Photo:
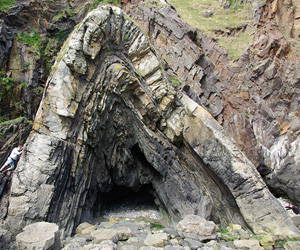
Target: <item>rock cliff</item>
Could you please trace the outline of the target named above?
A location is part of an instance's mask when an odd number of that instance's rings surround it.
[[[300,119],[298,98],[299,88],[298,41],[299,11],[296,1],[252,1],[255,32],[254,40],[238,60],[231,62],[228,58],[225,50],[218,45],[214,39],[207,37],[199,30],[194,30],[179,17],[174,8],[164,0],[154,6],[144,1],[122,1],[122,8],[101,7],[85,16],[93,1],[33,1],[21,1],[8,11],[1,12],[0,61],[1,68],[17,82],[25,82],[29,85],[21,91],[24,109],[19,109],[30,119],[35,118],[34,125],[12,180],[11,192],[8,208],[8,193],[4,192],[1,202],[1,216],[10,232],[17,233],[26,225],[36,221],[57,222],[68,236],[80,222],[90,220],[104,201],[104,197],[112,193],[115,187],[130,189],[133,193],[145,188],[154,198],[157,205],[175,222],[189,214],[196,214],[221,224],[238,223],[256,233],[267,232],[292,237],[299,234],[284,210],[270,192],[287,197],[294,203],[300,205],[298,192],[299,140]],[[0,158],[3,163],[12,145],[27,138],[31,124],[2,128],[0,143],[1,149]],[[1,180],[1,194],[9,180],[4,176]],[[33,47],[28,38],[36,39]],[[24,34],[20,31],[28,27]],[[69,39],[62,45],[71,32]]]
[[[129,189],[136,192],[146,185],[158,205],[175,222],[189,214],[196,214],[220,223],[236,222],[256,233],[267,232],[293,237],[297,236],[299,232],[281,205],[270,192],[255,167],[238,148],[217,121],[202,107],[181,91],[176,92],[162,66],[162,59],[157,53],[145,33],[118,8],[112,7],[99,7],[88,15],[74,30],[62,48],[46,84],[44,95],[36,116],[31,134],[27,140],[26,147],[12,179],[11,194],[5,226],[12,232],[18,232],[27,224],[37,221],[46,221],[58,223],[65,235],[71,234],[76,226],[82,221],[91,219],[97,203],[101,205],[102,197],[116,186]]]
[[[250,1],[253,8],[253,41],[249,47],[245,47],[244,52],[238,60],[232,62],[228,59],[226,51],[218,45],[214,39],[204,36],[201,30],[194,30],[182,21],[175,10],[167,5],[160,5],[155,7],[135,1],[131,1],[124,8],[129,15],[146,30],[151,42],[162,57],[165,69],[180,80],[182,90],[191,98],[200,105],[205,107],[235,141],[236,145],[242,150],[255,166],[276,195],[289,197],[294,204],[299,204],[298,186],[299,146],[299,129],[300,122],[298,97],[299,93],[299,37],[297,29],[299,25],[299,8],[297,4],[290,1]]]

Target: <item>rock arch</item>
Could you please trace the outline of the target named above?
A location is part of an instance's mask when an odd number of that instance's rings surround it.
[[[293,236],[298,233],[282,207],[270,193],[252,164],[237,148],[213,118],[203,109],[182,93],[177,93],[169,83],[158,57],[148,41],[147,36],[129,19],[124,17],[120,9],[111,7],[100,7],[92,12],[78,25],[64,45],[52,70],[32,131],[12,181],[11,196],[6,225],[13,232],[18,232],[24,225],[41,220],[59,223],[65,234],[71,234],[76,226],[85,218],[89,217],[98,193],[110,190],[114,185],[137,189],[146,184],[152,184],[158,202],[167,209],[170,218],[175,222],[188,214],[197,214],[216,221],[232,222],[239,223],[255,232],[268,231]]]

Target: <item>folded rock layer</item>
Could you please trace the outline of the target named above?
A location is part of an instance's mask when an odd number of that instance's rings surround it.
[[[93,11],[77,26],[63,46],[48,80],[44,95],[35,120],[32,131],[13,177],[6,226],[13,232],[18,232],[27,224],[38,221],[57,222],[65,235],[71,234],[80,222],[92,220],[95,204],[100,201],[103,194],[109,193],[113,187],[125,187],[135,192],[146,185],[154,187],[152,193],[158,206],[167,213],[172,222],[176,222],[188,214],[195,214],[219,223],[239,223],[257,233],[266,232],[294,237],[299,233],[280,204],[271,194],[253,165],[235,145],[209,113],[183,93],[175,91],[162,68],[159,57],[140,28],[122,14],[121,9],[109,7],[100,7]]]

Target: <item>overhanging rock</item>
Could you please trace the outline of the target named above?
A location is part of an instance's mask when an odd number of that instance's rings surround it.
[[[32,132],[13,178],[6,226],[13,232],[18,232],[27,224],[42,220],[58,223],[66,235],[71,233],[80,222],[91,220],[96,199],[102,194],[109,192],[114,186],[125,187],[137,192],[143,185],[152,185],[157,204],[167,212],[172,221],[177,221],[189,214],[195,214],[217,222],[238,223],[258,233],[264,231],[291,236],[297,235],[298,231],[281,206],[271,194],[250,162],[236,147],[213,118],[203,109],[181,93],[176,94],[165,75],[159,59],[144,33],[117,8],[101,7],[88,14],[85,19],[73,32],[61,51],[49,77],[45,93],[35,120]]]

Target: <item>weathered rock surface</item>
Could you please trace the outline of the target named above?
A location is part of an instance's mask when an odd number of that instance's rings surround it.
[[[148,234],[145,240],[144,239],[144,244],[147,246],[161,247],[167,244],[168,239],[168,235],[165,233],[157,233],[155,234]]]
[[[37,222],[39,223],[34,223],[23,228],[23,232],[17,235],[16,238],[17,248],[20,250],[33,250],[38,249],[53,250],[57,250],[61,249],[60,246],[60,235],[59,228],[56,224],[52,223],[42,222]]]
[[[179,231],[179,235],[187,238],[194,239],[200,241],[205,241],[209,240],[216,239],[217,235],[216,234],[218,228],[214,222],[205,220],[205,219],[196,215],[189,215],[179,222],[177,226],[177,230]]]
[[[244,51],[243,55],[236,62],[229,62],[226,51],[218,46],[214,39],[204,36],[200,30],[195,31],[182,21],[175,10],[166,5],[154,8],[135,0],[123,7],[129,15],[146,30],[151,42],[160,54],[164,61],[164,66],[171,74],[176,75],[181,82],[181,89],[196,102],[205,107],[235,141],[236,145],[242,150],[266,179],[268,185],[279,195],[285,195],[291,198],[295,204],[300,205],[298,184],[299,174],[295,174],[299,165],[299,151],[295,150],[299,141],[299,121],[300,117],[298,104],[299,88],[299,65],[297,61],[298,46],[299,40],[294,36],[299,24],[299,9],[296,3],[289,2],[285,4],[281,1],[251,1],[253,9],[255,30],[254,43]],[[292,151],[287,155],[291,147]]]
[[[266,231],[295,238],[299,232],[280,204],[271,194],[253,165],[238,148],[212,116],[184,93],[177,93],[169,84],[155,51],[142,31],[117,8],[101,7],[90,13],[74,31],[62,50],[47,82],[46,91],[35,120],[33,129],[12,180],[11,195],[6,225],[12,232],[19,232],[26,224],[42,220],[59,223],[64,235],[70,235],[81,221],[91,220],[97,203],[101,203],[101,199],[115,187],[125,187],[134,192],[147,185],[157,204],[164,209],[173,221],[177,221],[189,214],[195,214],[205,218],[211,218],[217,222],[236,222],[258,233]]]

